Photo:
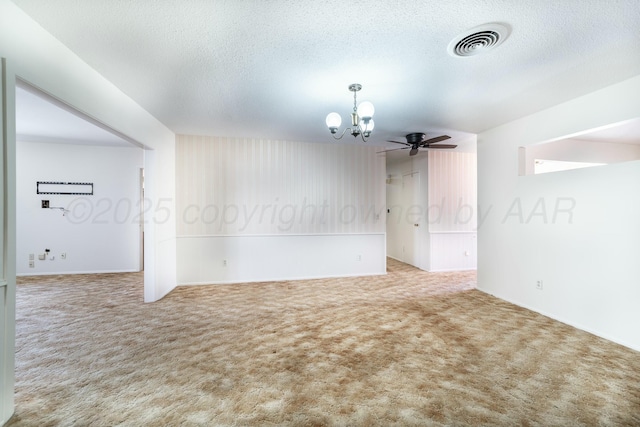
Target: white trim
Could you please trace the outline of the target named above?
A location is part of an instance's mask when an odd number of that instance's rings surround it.
[[[283,282],[297,281],[318,280],[326,279],[347,278],[356,277],[379,276],[387,275],[386,271],[385,273],[355,274],[340,275],[318,276],[300,277],[278,278],[271,278],[263,280],[225,281],[192,282],[187,282],[181,283],[177,286],[196,286],[217,285],[240,284],[260,283]]]
[[[429,234],[477,234],[477,230],[473,230],[475,231],[429,231]]]
[[[386,235],[386,232],[365,232],[361,233],[318,233],[296,234],[225,234],[203,235],[180,235],[176,237],[177,239],[184,238],[245,238],[249,237],[253,238],[258,237],[264,237],[268,238],[277,237],[313,237],[318,236],[322,237],[327,236],[333,236],[374,235]]]
[[[606,334],[599,333],[578,323],[569,321],[561,317],[555,316],[541,310],[538,310],[520,302],[491,293],[483,289],[476,287],[476,289],[486,294],[499,299],[539,314],[567,325],[586,332],[598,337],[621,345],[636,351],[640,351],[640,347],[634,345],[630,343],[612,337]]]
[[[8,286],[8,282],[5,280],[1,280],[0,283],[0,287]]]
[[[17,277],[44,276],[70,275],[93,274],[99,274],[122,273],[137,273],[141,272],[137,269],[132,269],[130,270],[108,270],[86,271],[71,271],[49,272],[38,272],[23,274],[17,274]]]

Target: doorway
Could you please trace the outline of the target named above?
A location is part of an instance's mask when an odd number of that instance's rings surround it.
[[[18,81],[16,92],[16,206],[17,217],[16,268],[18,276],[49,274],[126,272],[142,271],[141,240],[142,236],[140,226],[144,212],[141,197],[141,170],[144,160],[143,149],[105,128],[97,126],[69,107],[63,108],[49,96],[25,82]],[[41,181],[68,183],[88,183],[89,192],[77,193],[73,190],[43,193],[34,191],[35,183]]]
[[[401,260],[406,263],[412,265],[417,266],[420,258],[420,244],[419,233],[421,222],[421,217],[419,200],[420,186],[420,174],[418,171],[402,175],[402,187],[400,203],[404,211],[403,217],[399,224],[399,234],[401,239],[402,251]]]

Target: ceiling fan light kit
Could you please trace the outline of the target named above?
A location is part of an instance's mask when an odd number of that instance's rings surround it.
[[[360,136],[364,143],[366,142],[374,128],[375,124],[372,118],[375,112],[374,106],[371,102],[367,101],[357,104],[357,92],[362,89],[362,84],[354,83],[348,86],[349,91],[353,92],[354,99],[353,110],[350,115],[351,117],[351,127],[344,129],[341,134],[337,136],[339,128],[342,122],[341,116],[335,112],[329,113],[326,118],[326,124],[335,140],[339,140],[345,135],[347,131],[354,137]]]
[[[449,43],[447,50],[452,56],[465,57],[478,55],[499,46],[510,34],[510,26],[498,23],[489,23],[471,29],[457,36]],[[357,94],[362,88],[362,84],[354,83],[348,86],[349,91],[353,92],[353,110],[351,114],[351,127],[346,128],[338,136],[338,132],[342,122],[341,115],[333,111],[326,116],[326,124],[334,139],[341,140],[348,130],[352,136],[361,138],[365,143],[370,136],[375,124],[372,118],[375,111],[373,104],[368,101],[357,104]],[[415,132],[405,135],[406,142],[394,141],[387,141],[402,145],[406,147],[381,151],[382,152],[410,149],[410,156],[416,156],[421,149],[453,149],[458,145],[447,144],[433,145],[451,137],[447,135],[426,139],[426,133]]]

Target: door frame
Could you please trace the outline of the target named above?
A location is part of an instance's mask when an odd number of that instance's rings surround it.
[[[16,197],[16,189],[15,168],[16,162],[15,143],[15,75],[6,59],[0,58],[1,64],[0,81],[0,96],[1,100],[0,117],[1,140],[2,144],[0,167],[0,176],[2,191],[0,214],[2,226],[1,233],[2,256],[0,256],[0,318],[0,341],[2,345],[0,351],[0,425],[6,423],[14,412],[15,359],[15,312],[16,266],[15,252],[16,242],[16,219],[15,215]]]
[[[145,224],[145,192],[144,188],[145,188],[144,174],[145,170],[143,166],[139,170],[139,186],[140,192],[139,197],[139,216],[140,220],[139,227],[140,255],[139,266],[139,271],[144,272],[144,246]]]

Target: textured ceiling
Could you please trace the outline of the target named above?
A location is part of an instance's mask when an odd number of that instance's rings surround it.
[[[382,145],[386,139],[397,139],[410,132],[425,132],[432,137],[444,131],[459,139],[622,80],[640,74],[640,3],[636,0],[439,0],[418,2],[414,0],[379,1],[209,0],[144,0],[122,1],[100,0],[12,0],[42,26],[176,133],[255,137],[324,142],[332,141],[323,121],[328,111],[338,111],[345,121],[353,103],[347,86],[355,81],[363,85],[359,100],[371,100],[376,107],[373,143]],[[446,46],[459,33],[492,21],[510,26],[510,37],[494,50],[469,58],[451,57]]]

